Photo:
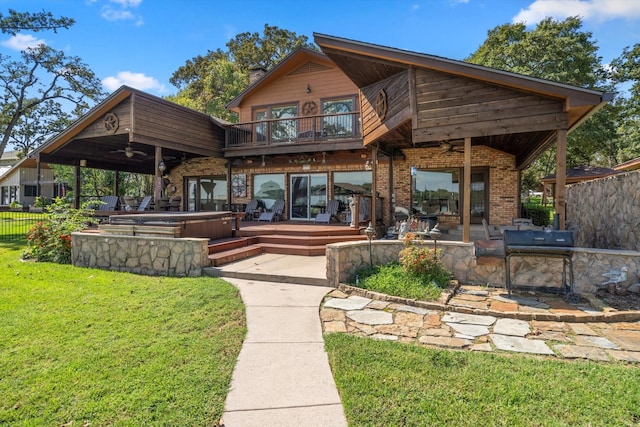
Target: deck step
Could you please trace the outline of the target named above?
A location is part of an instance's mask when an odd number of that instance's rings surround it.
[[[287,224],[265,224],[265,225],[245,227],[235,231],[235,235],[239,237],[261,236],[277,234],[278,235],[301,236],[338,236],[361,235],[361,229],[357,228],[352,228],[345,226],[300,225],[296,227],[292,227]]]
[[[215,267],[237,261],[254,256],[264,253],[264,248],[256,244],[222,251],[215,253],[209,254],[208,257],[211,266]]]
[[[212,254],[234,249],[245,247],[254,244],[258,243],[258,237],[241,237],[239,238],[234,238],[221,240],[217,240],[212,243],[208,245],[209,252],[207,253]]]
[[[261,243],[254,246],[262,248],[263,253],[269,253],[289,255],[312,256],[318,256],[325,255],[326,251],[326,247],[323,245],[301,245]]]
[[[309,246],[324,246],[328,244],[347,241],[367,240],[366,235],[343,235],[321,236],[297,235],[269,234],[271,235],[264,235],[257,238],[259,243],[264,244],[298,245]]]

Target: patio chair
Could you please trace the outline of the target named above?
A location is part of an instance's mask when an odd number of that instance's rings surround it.
[[[500,230],[496,227],[488,224],[486,220],[483,217],[482,222],[486,240],[502,240],[503,236]]]
[[[532,219],[526,218],[512,218],[512,225],[515,226],[520,226],[522,225],[531,226],[534,224],[533,223]]]
[[[329,224],[334,218],[337,222],[337,216],[339,205],[339,200],[330,200],[326,206],[325,212],[317,214],[315,218],[315,223],[325,223]]]
[[[115,211],[118,203],[118,197],[113,195],[110,196],[103,196],[101,199],[103,203],[99,205],[98,211]]]
[[[127,211],[134,211],[138,210],[139,204],[136,198],[131,196],[123,196],[124,203]]]
[[[259,202],[258,199],[251,199],[247,205],[246,206],[245,211],[245,215],[243,219],[244,220],[253,220],[254,216],[257,211]]]
[[[280,220],[283,212],[284,206],[284,200],[276,200],[273,205],[270,211],[261,213],[257,221],[267,221],[271,222]]]
[[[172,211],[180,211],[181,205],[181,196],[174,196],[170,198],[169,203],[169,210]]]
[[[137,209],[137,211],[139,211],[140,212],[149,210],[150,203],[152,199],[152,196],[144,196]]]

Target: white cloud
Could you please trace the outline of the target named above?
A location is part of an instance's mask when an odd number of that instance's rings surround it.
[[[145,91],[151,91],[159,93],[166,93],[166,87],[154,78],[141,73],[136,73],[129,71],[121,71],[115,76],[110,76],[102,80],[102,83],[108,90],[113,91],[124,85]]]
[[[102,8],[101,16],[109,21],[114,21],[131,20],[135,19],[134,14],[126,10],[118,10],[114,9],[109,6],[106,6]]]
[[[109,0],[111,4],[117,5],[114,7],[109,4],[103,6],[101,10],[101,16],[105,19],[112,22],[116,21],[135,20],[135,25],[140,26],[144,24],[142,16],[135,14],[128,9],[137,8],[142,2],[142,0]]]
[[[586,20],[602,22],[617,19],[633,19],[640,18],[640,2],[629,0],[536,0],[527,8],[522,10],[513,18],[512,23],[524,22],[528,25],[533,25],[539,22],[546,17],[552,17],[558,19],[564,19],[570,16],[579,16]]]
[[[113,3],[119,4],[121,7],[125,8],[130,7],[134,8],[139,6],[142,2],[142,0],[109,0]]]
[[[32,35],[18,34],[6,40],[1,43],[3,46],[13,50],[21,51],[30,48],[34,48],[41,44],[46,44],[45,39],[38,39]]]

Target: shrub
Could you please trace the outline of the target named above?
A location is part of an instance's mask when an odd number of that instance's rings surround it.
[[[522,205],[522,217],[532,219],[534,225],[539,226],[545,226],[550,224],[550,215],[551,209],[540,205],[529,204],[527,205]]]
[[[16,201],[14,201],[10,203],[9,206],[10,209],[22,209],[23,205]]]
[[[58,198],[51,205],[46,207],[46,219],[35,224],[27,233],[28,248],[23,255],[23,259],[33,259],[44,262],[54,262],[64,264],[71,264],[71,232],[78,231],[86,228],[91,221],[92,210],[87,210],[85,205],[80,209],[72,209],[62,200]]]

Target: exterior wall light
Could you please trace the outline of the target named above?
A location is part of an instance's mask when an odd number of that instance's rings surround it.
[[[159,164],[158,165],[158,169],[160,173],[164,173],[165,172],[167,168],[163,160],[160,160]]]

